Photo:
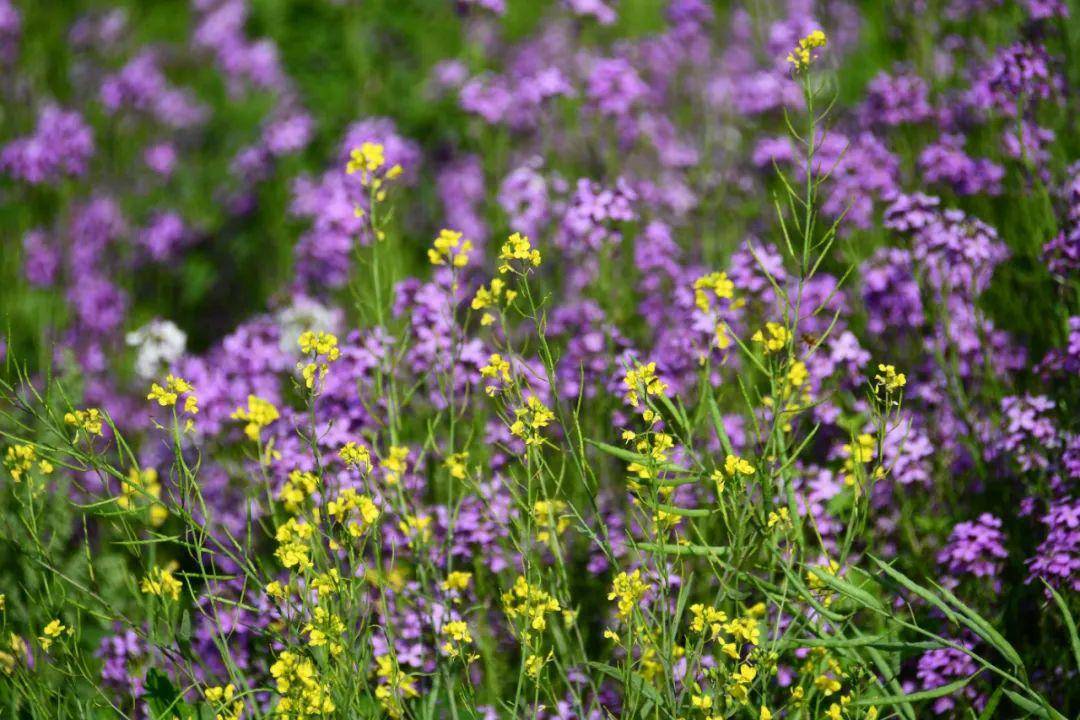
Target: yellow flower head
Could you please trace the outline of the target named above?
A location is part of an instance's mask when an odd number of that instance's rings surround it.
[[[143,578],[140,586],[143,593],[157,596],[164,599],[168,598],[174,601],[178,600],[182,587],[181,582],[174,577],[172,573],[174,565],[166,568],[154,567],[147,576]]]
[[[788,55],[786,59],[796,71],[802,71],[808,68],[819,55],[813,51],[826,46],[827,40],[825,33],[818,28],[800,40],[796,46]]]
[[[642,392],[647,396],[663,396],[667,389],[667,385],[656,376],[656,362],[651,362],[644,365],[639,365],[627,371],[624,377],[624,385],[626,389],[625,399],[635,408],[640,405],[640,396]]]
[[[539,266],[541,262],[541,256],[538,250],[533,248],[528,237],[515,232],[501,247],[498,259],[503,262],[498,269],[501,275],[512,270],[511,261],[521,261],[524,266]]]
[[[269,425],[280,417],[277,409],[271,402],[254,395],[249,395],[247,399],[247,408],[238,407],[231,415],[232,419],[242,421],[246,423],[244,430],[246,436],[253,441],[258,441],[261,429]]]
[[[457,268],[467,265],[469,258],[469,254],[474,249],[471,240],[463,239],[463,233],[447,229],[442,229],[434,241],[432,247],[428,251],[429,261],[434,265],[444,265],[448,263]]]
[[[65,414],[64,419],[66,424],[74,426],[77,431],[83,431],[90,435],[102,435],[103,423],[103,417],[100,410],[96,408],[89,408],[85,410],[76,410]]]

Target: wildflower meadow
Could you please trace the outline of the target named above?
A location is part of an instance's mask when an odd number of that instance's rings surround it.
[[[0,720],[104,719],[715,720],[1077,720],[1080,709],[1080,2],[1050,0],[0,0]]]

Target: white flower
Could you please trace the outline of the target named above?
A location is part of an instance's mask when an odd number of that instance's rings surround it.
[[[158,377],[185,353],[186,345],[186,335],[176,324],[169,320],[154,320],[138,329],[128,333],[125,338],[127,344],[137,349],[135,363],[135,370],[139,377],[146,380]]]

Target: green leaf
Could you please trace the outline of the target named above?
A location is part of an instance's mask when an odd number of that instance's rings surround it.
[[[1043,583],[1054,599],[1062,615],[1070,639],[1070,643],[1075,662],[1078,670],[1080,670],[1080,637],[1078,637],[1077,626],[1062,596],[1050,585],[1043,579]]]
[[[850,705],[861,706],[890,706],[905,702],[915,702],[938,698],[953,694],[967,686],[978,674],[935,688],[923,691],[898,695],[858,698],[851,701]]]

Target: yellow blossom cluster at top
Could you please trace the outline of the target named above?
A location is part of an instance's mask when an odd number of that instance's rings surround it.
[[[140,586],[142,592],[165,599],[178,600],[182,589],[182,583],[173,576],[174,564],[165,568],[157,567],[152,568],[149,574],[142,579]]]
[[[827,39],[825,33],[817,28],[800,40],[796,46],[788,55],[786,59],[796,71],[806,70],[818,56],[814,51],[827,45]]]
[[[213,720],[238,720],[242,717],[245,705],[242,699],[234,699],[236,695],[236,687],[231,683],[224,686],[207,687],[203,693],[204,699],[217,711]]]
[[[188,382],[182,378],[170,374],[166,377],[164,386],[152,382],[150,391],[147,396],[148,400],[156,401],[162,407],[174,407],[182,395],[186,395],[183,406],[183,412],[193,416],[199,413],[198,402],[194,387]],[[193,427],[193,421],[189,418],[185,425],[185,432]]]
[[[246,436],[252,441],[259,441],[261,429],[269,425],[280,417],[277,408],[270,402],[260,397],[253,395],[248,395],[247,402],[247,408],[237,407],[230,417],[235,420],[246,422],[244,430]]]
[[[523,261],[524,265],[539,266],[541,262],[541,256],[538,250],[532,247],[529,237],[514,232],[501,247],[498,258],[502,263],[498,269],[500,275],[512,270],[511,261]]]
[[[362,184],[366,187],[371,187],[377,194],[384,192],[382,188],[383,180],[394,180],[404,171],[400,164],[396,164],[388,168],[379,177],[379,171],[385,167],[386,163],[384,145],[377,143],[365,142],[358,148],[351,149],[350,158],[346,165],[346,172],[350,175],[360,173]],[[378,196],[377,200],[382,200],[383,196]]]
[[[626,389],[625,399],[634,407],[639,407],[641,397],[639,393],[643,392],[647,396],[663,396],[667,389],[667,385],[656,376],[656,362],[651,362],[644,365],[639,365],[627,371],[624,377],[624,385]]]
[[[298,364],[306,387],[311,390],[315,389],[316,382],[321,381],[327,374],[329,364],[338,360],[340,356],[340,350],[337,337],[331,333],[309,330],[300,335],[298,342],[301,352],[309,357],[309,362]]]
[[[364,472],[370,472],[373,467],[370,452],[367,447],[360,445],[353,441],[349,441],[339,450],[339,456],[346,466],[359,469]]]
[[[636,569],[631,573],[621,572],[614,578],[611,590],[608,595],[608,600],[617,600],[617,614],[620,620],[626,621],[630,616],[633,610],[652,587],[642,579],[641,569]]]
[[[100,410],[96,408],[89,408],[85,410],[75,410],[65,414],[64,419],[66,424],[74,426],[77,431],[83,431],[90,435],[102,436],[104,418]]]
[[[500,381],[502,387],[504,388],[512,382],[510,362],[502,357],[502,355],[496,353],[491,354],[486,365],[480,368],[480,373],[482,377]],[[485,393],[493,397],[500,389],[499,385],[492,384],[485,386]]]
[[[898,391],[905,387],[907,382],[905,373],[898,373],[894,365],[888,364],[878,364],[878,374],[875,375],[876,391],[880,393],[883,391],[887,393],[893,393]]]
[[[555,417],[554,413],[535,396],[531,395],[526,398],[525,404],[521,407],[515,409],[515,418],[509,429],[511,434],[524,440],[527,446],[535,446],[544,443],[544,438],[540,431],[549,425]]]
[[[164,523],[169,514],[165,506],[159,501],[162,490],[157,470],[153,468],[139,469],[134,467],[129,470],[127,479],[121,481],[121,493],[116,499],[117,506],[125,510],[134,508],[140,505],[140,499],[149,503],[151,525],[157,527]]]
[[[496,318],[486,309],[500,305],[510,305],[518,295],[517,291],[507,288],[505,281],[500,278],[493,278],[489,287],[481,286],[471,302],[471,309],[485,311],[481,317],[481,325],[486,326],[492,324]]]
[[[758,330],[752,335],[751,340],[763,346],[766,353],[775,353],[784,349],[787,345],[791,337],[790,333],[786,327],[778,323],[772,322],[767,322],[764,328]]]
[[[540,587],[529,583],[524,576],[518,576],[511,590],[501,594],[504,611],[509,619],[517,624],[518,631],[525,636],[541,633],[547,629],[547,615],[561,611],[560,602]]]
[[[40,472],[45,475],[51,474],[54,468],[50,462],[44,458],[39,459],[35,447],[30,444],[20,444],[7,447],[4,459],[4,465],[15,483],[20,483],[24,477],[36,464]]]
[[[59,619],[54,619],[43,628],[42,633],[38,638],[39,643],[44,651],[48,651],[51,647],[54,641],[61,637],[63,633],[73,634],[73,629],[63,625]]]
[[[449,263],[457,269],[468,265],[469,255],[473,249],[472,241],[463,238],[463,233],[448,229],[442,229],[433,242],[433,247],[428,250],[429,261],[434,265],[444,265]]]
[[[730,300],[734,298],[734,284],[724,272],[712,272],[695,280],[693,287],[696,307],[703,313],[709,312],[712,306],[710,295],[717,299],[725,299]]]
[[[405,709],[403,703],[405,699],[417,697],[419,693],[416,687],[416,678],[401,670],[394,657],[388,653],[376,657],[376,674],[380,681],[375,691],[376,696],[387,715],[395,720],[403,716]]]
[[[337,709],[330,696],[329,688],[320,681],[315,664],[308,658],[293,650],[285,650],[280,654],[275,662],[270,668],[270,674],[274,678],[277,691],[281,697],[275,709],[275,717],[279,717],[283,720],[294,720],[333,713]]]

